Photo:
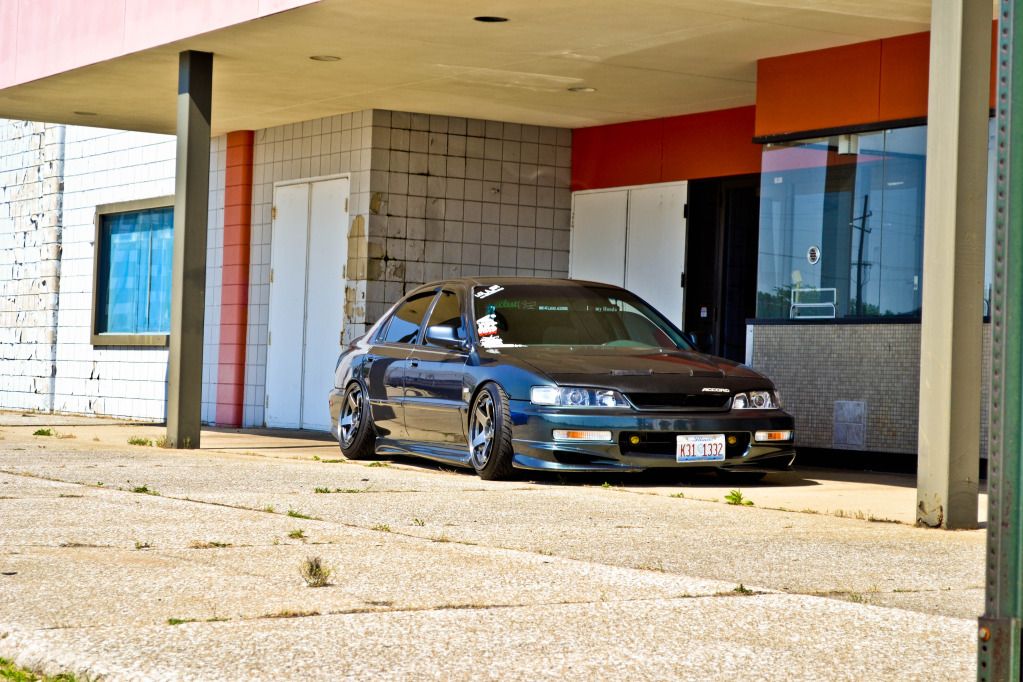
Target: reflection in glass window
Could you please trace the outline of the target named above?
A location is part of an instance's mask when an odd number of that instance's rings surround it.
[[[922,243],[925,179],[926,127],[921,126],[765,146],[762,171],[757,317],[764,318],[834,318],[920,315],[921,299]]]
[[[434,292],[430,291],[414,296],[400,306],[390,320],[381,341],[388,343],[414,343],[418,337],[424,316],[434,297]]]
[[[173,207],[109,214],[100,216],[97,286],[96,332],[124,334],[168,333],[170,325],[171,272],[173,245]]]

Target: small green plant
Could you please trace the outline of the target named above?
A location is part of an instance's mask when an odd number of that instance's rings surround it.
[[[288,532],[288,538],[293,539],[303,540],[307,537],[302,529],[296,529]]]
[[[317,460],[322,463],[329,464],[343,463],[348,460],[342,459],[320,459],[322,460]]]
[[[170,444],[168,438],[165,436],[159,436],[154,442],[155,446],[159,448],[168,448]]]
[[[314,489],[314,493],[321,494],[328,494],[332,492],[330,488],[322,487],[317,487]]]
[[[684,499],[686,495],[682,492],[678,492],[678,493],[671,494],[670,497],[673,498]]]
[[[747,588],[741,583],[732,590],[734,593],[742,595],[750,595],[754,594],[754,591]]]
[[[151,543],[142,541],[135,540],[134,544],[135,550],[138,551],[149,549],[153,548],[152,547]]]
[[[152,446],[153,444],[151,439],[140,436],[133,436],[128,439],[127,443],[131,445],[142,446]]]
[[[186,449],[191,449],[191,438],[186,436],[183,440],[183,448]]]
[[[287,516],[294,518],[302,519],[306,519],[308,520],[314,518],[310,516],[302,513],[294,509],[288,509]]]
[[[312,460],[315,461],[320,461],[320,457],[316,455],[313,455]]]
[[[867,600],[863,594],[858,593],[854,592],[849,592],[847,596],[848,601],[855,603],[867,603]]]
[[[425,522],[423,519],[419,518],[412,518],[412,523],[414,526],[421,527],[425,526]]]
[[[53,429],[49,428],[41,428],[34,431],[32,435],[35,436],[41,436],[50,437],[54,435]]]
[[[159,492],[154,489],[149,488],[147,484],[131,488],[131,492],[136,493],[157,496],[159,496]]]
[[[391,465],[387,462],[381,461],[374,461],[366,466],[373,468],[387,468]]]
[[[172,626],[189,623],[196,622],[196,619],[188,618],[184,619],[176,618],[167,618],[167,624]]]
[[[376,524],[371,527],[371,530],[383,532],[391,532],[391,527],[386,524]]]
[[[62,673],[55,676],[40,675],[25,669],[17,666],[10,660],[0,657],[0,679],[9,682],[77,682],[78,678],[74,675],[69,673]]]
[[[744,497],[741,491],[737,489],[732,489],[724,498],[728,505],[753,506],[754,503],[750,500]]]
[[[263,507],[262,511],[266,512],[267,513],[276,513],[276,508],[272,505],[267,505]]]
[[[300,568],[300,573],[303,579],[309,587],[323,587],[329,585],[329,579],[333,571],[330,567],[323,563],[320,557],[307,557]]]
[[[605,489],[609,489],[613,487],[609,482],[606,481],[602,483],[601,487]]]

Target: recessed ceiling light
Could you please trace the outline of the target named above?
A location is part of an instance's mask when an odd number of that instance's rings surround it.
[[[507,17],[493,16],[477,16],[473,18],[476,22],[487,23],[501,23],[509,21]]]
[[[313,55],[308,58],[315,61],[326,62],[336,62],[341,60],[341,57],[332,55]]]
[[[86,111],[74,111],[72,112],[76,115],[83,116],[96,116],[97,114],[96,112]]]
[[[574,86],[566,89],[570,92],[579,93],[589,93],[596,92],[596,88],[587,86]]]

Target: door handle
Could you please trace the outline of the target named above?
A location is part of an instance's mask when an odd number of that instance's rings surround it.
[[[419,359],[411,359],[410,362],[410,366],[413,367],[418,367],[420,362]]]

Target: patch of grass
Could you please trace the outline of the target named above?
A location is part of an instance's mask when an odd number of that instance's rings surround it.
[[[317,557],[307,557],[300,567],[300,575],[309,587],[323,587],[329,585],[329,579],[333,572],[333,570],[323,562],[321,558]]]
[[[896,520],[883,517],[879,517],[872,515],[868,515],[867,519],[869,522],[882,523],[889,523],[896,524],[901,523]]]
[[[371,530],[383,532],[391,532],[391,527],[386,524],[376,524],[371,527]]]
[[[320,457],[317,455],[313,455],[312,458],[313,461],[320,461]]]
[[[174,618],[167,618],[167,624],[172,626],[177,625],[195,622],[197,622],[197,619],[188,618],[184,619]]]
[[[863,594],[858,593],[854,592],[851,592],[846,595],[846,599],[851,602],[856,603],[867,603],[867,600]]]
[[[205,542],[199,541],[192,541],[189,546],[192,549],[203,549],[224,548],[231,547],[233,544],[224,542],[212,541]]]
[[[49,428],[39,428],[33,432],[32,436],[41,436],[50,437],[54,435],[53,429]]]
[[[133,436],[128,439],[127,443],[131,445],[142,446],[152,446],[153,444],[151,439],[140,436]]]
[[[737,489],[732,489],[724,498],[725,502],[730,505],[749,506],[753,506],[754,503],[750,500],[744,497],[743,493]]]
[[[669,495],[669,497],[674,498],[683,499],[685,498],[685,494],[683,492],[680,492]]]
[[[318,487],[314,489],[314,493],[323,494],[340,493],[351,494],[368,492],[369,488],[336,488],[332,489],[325,487]]]
[[[154,441],[155,446],[159,448],[168,448],[170,445],[168,438],[164,435],[165,436],[161,436]]]
[[[8,682],[77,682],[78,678],[71,673],[65,673],[53,676],[38,675],[28,670],[18,667],[11,661],[4,658],[0,658],[0,680],[4,680]]]
[[[136,493],[157,496],[161,494],[154,489],[150,489],[145,483],[144,485],[131,488],[131,492]]]
[[[606,481],[602,483],[601,487],[605,489],[609,489],[613,487],[611,483],[610,483]]]
[[[391,466],[388,462],[380,461],[375,461],[367,465],[367,466],[371,468],[387,468]]]
[[[419,518],[412,518],[412,523],[414,526],[421,527],[425,526],[425,522],[423,519]]]
[[[747,588],[741,583],[734,588],[733,588],[732,592],[737,594],[744,595],[750,595],[754,594],[754,591]]]
[[[134,542],[135,550],[139,551],[153,548],[152,547],[152,544],[148,542],[140,541],[137,540]]]
[[[287,516],[294,518],[310,520],[314,518],[313,517],[302,513],[294,509],[288,509]]]
[[[288,537],[291,539],[296,539],[303,540],[307,537],[302,529],[296,529],[288,532]]]
[[[319,461],[326,464],[330,464],[343,463],[348,460],[342,459],[320,459],[317,461]]]
[[[262,512],[263,511],[267,513],[276,513],[276,508],[272,505],[267,505],[262,508]]]

